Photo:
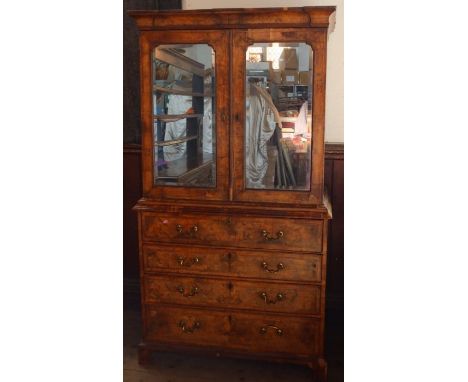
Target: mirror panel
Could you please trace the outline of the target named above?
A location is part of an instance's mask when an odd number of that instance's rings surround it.
[[[301,191],[310,190],[312,127],[312,87],[313,53],[309,44],[299,43],[256,43],[248,47],[246,54],[246,80],[245,157],[245,184],[247,189],[263,189]]]
[[[160,45],[153,50],[152,64],[153,76],[153,122],[154,156],[154,185],[201,187],[216,187],[216,175],[215,116],[214,112],[215,98],[215,54],[212,48],[206,44],[176,44],[174,45]]]

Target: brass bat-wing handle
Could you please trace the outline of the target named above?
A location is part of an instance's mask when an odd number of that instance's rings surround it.
[[[193,333],[195,330],[200,329],[201,325],[199,321],[195,321],[193,325],[191,327],[187,325],[187,323],[183,320],[181,320],[178,325],[184,333]]]
[[[259,295],[267,304],[275,304],[280,301],[284,300],[285,296],[284,293],[280,292],[276,295],[275,299],[269,299],[267,293],[265,292],[260,292]]]
[[[200,259],[198,257],[194,257],[190,259],[187,259],[181,256],[178,256],[177,259],[178,264],[181,266],[192,267],[190,266],[198,264],[200,263]]]
[[[263,261],[261,264],[262,268],[266,271],[271,273],[275,273],[280,271],[284,269],[285,267],[283,263],[281,262],[277,264],[276,270],[274,269],[269,268],[269,266],[267,262]]]
[[[271,328],[275,330],[277,335],[280,336],[282,336],[284,333],[282,329],[276,326],[272,325],[264,325],[260,330],[260,334],[264,335],[265,334],[267,333],[268,328]]]
[[[261,236],[266,240],[269,241],[274,241],[282,239],[284,236],[284,232],[282,231],[278,231],[276,234],[276,236],[271,236],[271,235],[268,231],[264,230],[262,230],[261,232]]]
[[[199,290],[197,286],[193,286],[190,291],[186,293],[185,288],[182,286],[178,286],[177,289],[177,291],[185,297],[190,297],[195,296],[198,292]]]
[[[181,234],[185,234],[193,237],[198,232],[199,228],[196,224],[191,227],[190,230],[189,230],[185,232],[184,229],[183,225],[179,224],[177,224],[176,227],[176,231]]]

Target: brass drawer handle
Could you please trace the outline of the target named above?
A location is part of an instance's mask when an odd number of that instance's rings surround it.
[[[266,325],[260,329],[260,334],[264,335],[265,334],[267,333],[268,328],[272,328],[275,329],[276,333],[278,336],[282,336],[283,334],[283,330],[280,328],[276,326],[272,325]]]
[[[193,333],[195,330],[200,328],[201,326],[200,322],[196,321],[191,327],[188,326],[184,320],[181,320],[178,325],[182,330],[185,333]]]
[[[268,231],[264,230],[262,230],[261,233],[262,236],[265,240],[270,241],[278,240],[282,239],[284,235],[283,231],[278,231],[276,235],[276,237],[271,236],[271,235]]]
[[[181,234],[185,234],[189,236],[193,236],[197,233],[199,228],[198,227],[196,224],[192,226],[188,232],[184,232],[184,230],[183,225],[179,224],[177,224],[176,227],[176,231]]]
[[[185,297],[191,297],[196,295],[197,294],[199,290],[197,286],[193,286],[190,291],[191,292],[186,293],[185,290],[186,289],[182,286],[177,286],[177,291]]]
[[[263,261],[261,264],[262,268],[266,271],[271,273],[275,273],[280,271],[284,269],[285,268],[283,263],[281,263],[281,262],[277,264],[277,268],[276,270],[272,269],[270,269],[267,262]]]
[[[259,296],[268,304],[275,304],[280,301],[284,300],[285,296],[283,293],[279,292],[274,300],[270,300],[266,292],[260,292]]]
[[[178,262],[180,266],[192,267],[190,266],[198,264],[200,263],[200,259],[197,257],[191,258],[188,262],[186,258],[179,256],[177,258],[177,262]]]

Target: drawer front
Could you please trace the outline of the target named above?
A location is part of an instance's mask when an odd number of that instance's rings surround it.
[[[145,311],[145,322],[144,335],[146,340],[153,341],[174,343],[224,347],[228,345],[230,332],[230,328],[229,315],[218,312],[209,312],[201,310],[164,307],[152,305],[147,305]]]
[[[285,283],[274,283],[233,280],[223,280],[187,277],[151,276],[145,276],[145,298],[147,303],[167,303],[205,306],[219,308],[255,309],[260,311],[283,312],[303,314],[320,314],[320,287],[312,285],[301,285]]]
[[[242,277],[249,277],[273,280],[285,280],[317,282],[321,281],[321,255],[280,252],[268,252],[231,249],[204,248],[192,246],[188,247],[161,245],[143,245],[143,252],[144,271],[166,271],[182,273],[207,274]]]
[[[243,350],[266,353],[286,353],[306,355],[313,355],[318,353],[319,349],[320,329],[319,319],[300,318],[269,315],[237,314],[233,314],[231,322],[231,345]]]
[[[213,215],[181,215],[144,212],[142,216],[142,229],[143,239],[147,241],[157,241],[173,243],[182,243],[267,249],[285,249],[293,251],[322,252],[322,220],[293,219],[281,218],[245,217],[234,216],[230,217]]]
[[[153,305],[147,305],[145,311],[146,324],[145,329],[145,339],[150,341],[175,344],[218,347],[255,353],[256,352],[276,354],[301,355],[311,356],[317,354],[319,349],[319,320],[306,318],[226,312],[167,307],[160,307]]]

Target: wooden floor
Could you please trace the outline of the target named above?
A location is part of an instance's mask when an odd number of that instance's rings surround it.
[[[141,319],[139,311],[133,308],[124,310],[124,377],[123,382],[252,382],[312,382],[312,372],[304,366],[278,364],[260,361],[205,357],[182,354],[168,353],[154,353],[151,366],[143,367],[139,366],[137,360],[137,345],[140,339],[140,325]],[[328,382],[343,382],[343,328],[342,323],[331,325],[327,331],[327,344],[326,348],[328,364]]]

